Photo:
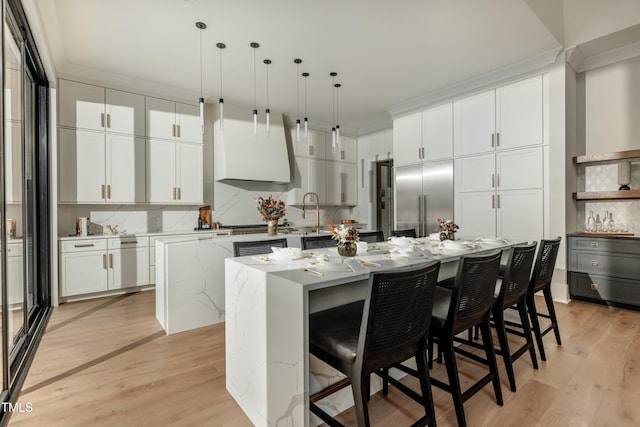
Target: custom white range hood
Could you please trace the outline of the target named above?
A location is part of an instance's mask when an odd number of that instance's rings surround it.
[[[271,112],[269,133],[265,124],[264,111],[259,117],[257,129],[255,135],[252,119],[252,108],[240,108],[225,104],[223,122],[221,127],[219,115],[217,110],[216,115],[214,138],[214,164],[216,181],[234,180],[290,183],[290,169],[288,152],[282,114]]]

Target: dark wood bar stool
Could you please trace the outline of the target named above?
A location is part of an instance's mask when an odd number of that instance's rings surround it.
[[[301,237],[302,250],[313,249],[317,249],[331,247],[335,247],[337,243],[332,237],[329,233],[325,235],[305,236]]]
[[[431,377],[432,385],[451,393],[459,426],[465,426],[466,422],[463,404],[486,385],[492,382],[498,406],[503,406],[503,400],[490,325],[491,308],[493,304],[495,288],[500,266],[501,251],[495,251],[488,254],[476,256],[470,255],[461,258],[452,288],[437,286],[431,325],[429,345],[429,364],[432,360],[434,342],[438,343],[438,352],[444,355],[449,385]],[[471,359],[488,367],[489,373],[463,392],[461,388],[455,353]],[[455,336],[474,327],[479,326],[486,358],[481,357],[459,347],[454,347]]]
[[[359,240],[365,242],[371,243],[384,242],[384,236],[383,231],[379,231],[367,232],[363,232],[359,233]]]
[[[561,346],[561,339],[551,291],[551,284],[559,247],[561,240],[561,236],[555,239],[547,240],[541,240],[527,293],[527,306],[531,322],[531,326],[536,339],[541,360],[546,362],[546,356],[542,337],[553,329],[557,344]],[[538,291],[542,291],[547,308],[547,313],[538,312],[535,303],[535,295]],[[539,322],[539,317],[548,318],[550,322],[542,331]]]
[[[234,253],[234,257],[243,256],[267,254],[272,253],[271,247],[276,247],[283,248],[287,247],[287,240],[283,238],[284,239],[276,239],[256,241],[239,241],[233,243]]]
[[[395,237],[406,237],[415,238],[417,237],[415,229],[405,229],[401,230],[392,230],[392,236]]]
[[[347,376],[346,380],[318,393],[310,398],[310,411],[332,426],[342,425],[314,403],[320,398],[351,384],[355,405],[356,418],[358,426],[369,426],[368,404],[370,374],[376,373],[425,407],[425,415],[413,425],[435,425],[433,401],[425,356],[426,352],[426,342],[437,283],[440,261],[423,264],[410,270],[372,273],[369,280],[369,295],[365,301],[360,301],[312,314],[309,321],[309,352]],[[421,394],[388,377],[382,368],[415,357],[420,383]]]

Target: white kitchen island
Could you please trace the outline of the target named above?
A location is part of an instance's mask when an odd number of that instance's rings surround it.
[[[283,262],[265,261],[251,257],[229,258],[225,261],[226,353],[226,388],[256,426],[304,426],[318,424],[316,417],[309,413],[309,396],[343,377],[335,371],[308,354],[308,317],[310,313],[366,297],[369,274],[373,271],[401,268],[430,261],[428,257],[411,259],[395,260],[380,254],[359,257],[380,264],[380,267],[365,267],[361,273],[346,269],[339,271],[322,271],[322,277],[303,271],[309,260]],[[350,389],[346,388],[324,400],[321,406],[330,413],[338,413],[353,405]],[[442,262],[440,277],[449,277],[455,274],[459,257],[465,253],[495,250],[495,246],[437,256]],[[373,375],[371,391],[376,392],[381,386]]]

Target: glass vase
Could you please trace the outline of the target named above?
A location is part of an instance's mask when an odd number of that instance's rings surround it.
[[[357,251],[357,245],[353,242],[346,242],[348,243],[338,244],[337,247],[339,255],[346,257],[352,257],[356,255]]]
[[[277,235],[278,231],[278,222],[275,220],[269,220],[267,224],[268,237],[269,236],[273,236]]]

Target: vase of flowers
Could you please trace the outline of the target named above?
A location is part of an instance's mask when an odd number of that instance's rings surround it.
[[[451,220],[445,221],[439,218],[438,221],[437,219],[440,232],[440,241],[447,240],[455,240],[455,233],[460,227]]]
[[[339,255],[347,257],[352,257],[356,255],[357,251],[357,246],[356,244],[359,240],[359,232],[354,226],[346,227],[342,223],[339,228],[332,225],[332,238],[337,241],[337,247]]]
[[[274,199],[271,193],[268,198],[259,197],[255,199],[258,205],[257,209],[262,216],[264,221],[267,221],[267,227],[268,235],[271,236],[277,235],[278,227],[278,220],[284,217],[287,213],[285,204],[283,201]]]

